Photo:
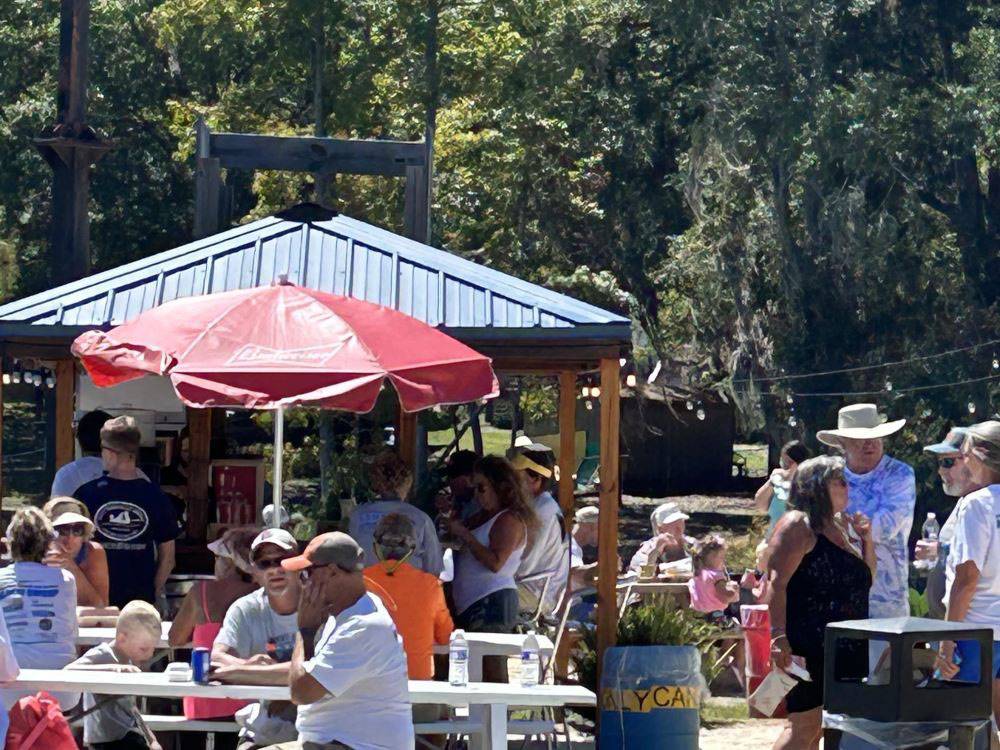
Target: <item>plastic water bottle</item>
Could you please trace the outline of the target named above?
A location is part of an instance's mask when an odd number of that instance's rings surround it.
[[[929,512],[922,527],[922,540],[930,542],[938,543],[940,527],[936,519],[936,513]],[[928,556],[926,563],[929,567],[933,567],[936,563],[937,553],[932,556]]]
[[[463,630],[457,629],[451,635],[449,649],[449,683],[454,686],[466,686],[468,682],[468,667],[469,655],[468,644]]]
[[[539,644],[534,630],[530,630],[523,641],[521,652],[521,665],[520,682],[522,687],[530,688],[535,686],[539,683],[540,669]]]

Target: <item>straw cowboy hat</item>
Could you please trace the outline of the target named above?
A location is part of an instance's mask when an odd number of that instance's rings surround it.
[[[840,447],[839,439],[843,438],[863,440],[884,438],[900,430],[905,425],[906,419],[901,419],[889,422],[886,417],[878,413],[876,405],[864,403],[846,406],[838,411],[838,425],[837,429],[817,431],[817,439],[824,444],[835,447]]]

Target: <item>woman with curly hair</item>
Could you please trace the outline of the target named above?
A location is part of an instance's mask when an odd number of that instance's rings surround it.
[[[770,544],[772,550],[769,565],[771,585],[770,609],[773,665],[787,669],[793,656],[802,657],[812,681],[799,681],[787,695],[788,723],[774,746],[775,750],[818,748],[821,731],[824,675],[824,629],[830,622],[868,618],[869,593],[875,572],[875,553],[870,520],[859,513],[846,517],[848,497],[843,458],[824,456],[801,462],[794,476],[788,502],[791,509],[777,522]],[[845,665],[845,675],[867,676],[868,664],[867,642],[844,643],[837,662]]]
[[[53,525],[56,538],[43,561],[48,565],[65,569],[73,575],[77,586],[77,606],[107,608],[109,600],[109,575],[106,551],[101,544],[93,540],[95,528],[87,508],[82,502],[70,497],[55,497],[43,506],[43,511]]]
[[[410,504],[407,499],[413,484],[413,473],[396,451],[386,450],[374,456],[369,472],[369,483],[379,500],[359,505],[350,517],[349,532],[365,553],[365,567],[378,563],[374,548],[373,536],[376,526],[383,517],[392,513],[402,514],[412,522],[415,530],[417,546],[408,562],[416,568],[438,577],[443,569],[442,551],[434,522],[427,514]]]
[[[39,508],[23,507],[16,512],[7,530],[7,538],[14,564],[0,570],[0,606],[11,635],[14,652],[21,668],[62,668],[76,658],[77,619],[76,615],[77,591],[74,575],[64,568],[47,566],[43,561],[55,536],[51,522]]]
[[[512,633],[516,624],[518,609],[518,597],[515,575],[522,558],[529,532],[538,526],[538,520],[516,470],[507,459],[497,456],[486,456],[476,463],[473,478],[473,485],[480,510],[465,522],[455,518],[450,521],[450,531],[464,546],[455,559],[455,574],[452,591],[458,626],[472,632]]]

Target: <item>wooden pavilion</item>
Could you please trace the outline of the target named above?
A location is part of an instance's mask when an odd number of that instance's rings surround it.
[[[615,588],[619,497],[620,360],[631,345],[629,319],[385,230],[307,203],[264,219],[223,231],[150,257],[0,306],[0,346],[5,357],[34,358],[55,372],[55,466],[74,459],[73,421],[76,407],[77,368],[68,347],[83,330],[115,326],[172,299],[270,284],[281,274],[303,286],[374,302],[401,311],[437,327],[492,358],[497,374],[556,376],[559,383],[560,472],[569,479],[576,471],[575,449],[577,378],[581,373],[600,373],[600,577],[598,637],[600,650],[613,643],[616,630]],[[187,413],[191,455],[188,492],[189,536],[204,539],[208,516],[207,494],[212,420],[210,410],[191,410]],[[415,460],[416,415],[400,415],[399,443],[405,459]],[[569,518],[573,510],[573,482],[564,480],[559,487],[559,502]]]

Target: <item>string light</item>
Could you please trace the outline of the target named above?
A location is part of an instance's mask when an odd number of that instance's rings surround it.
[[[21,372],[16,369],[12,375],[12,380],[13,384],[21,384]]]
[[[601,393],[601,389],[597,386],[592,386],[590,392],[592,397],[596,399],[596,398],[600,398]]]
[[[1000,370],[1000,358],[999,358],[995,356],[994,357],[992,361],[992,369],[995,370]]]
[[[731,383],[772,382],[808,378],[878,369],[934,359],[983,348],[1000,344],[1000,339],[993,339],[976,344],[952,349],[927,355],[921,355],[905,359],[885,362],[869,365],[862,365],[814,372],[786,375],[783,368],[780,375],[738,379],[734,379]],[[996,369],[1000,369],[1000,359],[998,359]]]
[[[687,410],[690,411],[694,410],[694,405],[692,401],[691,400],[687,400],[685,405]]]
[[[637,383],[637,379],[635,373],[629,373],[626,377],[626,386],[630,388],[634,388]]]
[[[885,391],[890,392],[894,391],[893,390],[893,385],[891,381],[892,380],[886,379],[884,386]]]
[[[11,382],[11,377],[9,373],[5,372],[4,372],[2,376],[2,384],[5,385],[9,385]]]
[[[593,409],[593,402],[589,399],[585,402],[585,406],[588,411]]]
[[[699,421],[704,421],[706,418],[706,412],[702,404],[699,400],[697,407],[696,416]]]
[[[967,405],[967,410],[970,415],[975,413],[976,411],[976,404],[972,401],[970,400]]]
[[[793,396],[790,392],[786,397],[786,402],[791,406],[794,402],[794,398]]]
[[[590,397],[590,392],[591,390],[589,386],[585,385],[584,385],[581,390],[581,394],[584,399],[585,397],[585,399]]]
[[[797,426],[798,422],[797,418],[795,414],[791,414],[788,419],[789,426],[793,428]]]

